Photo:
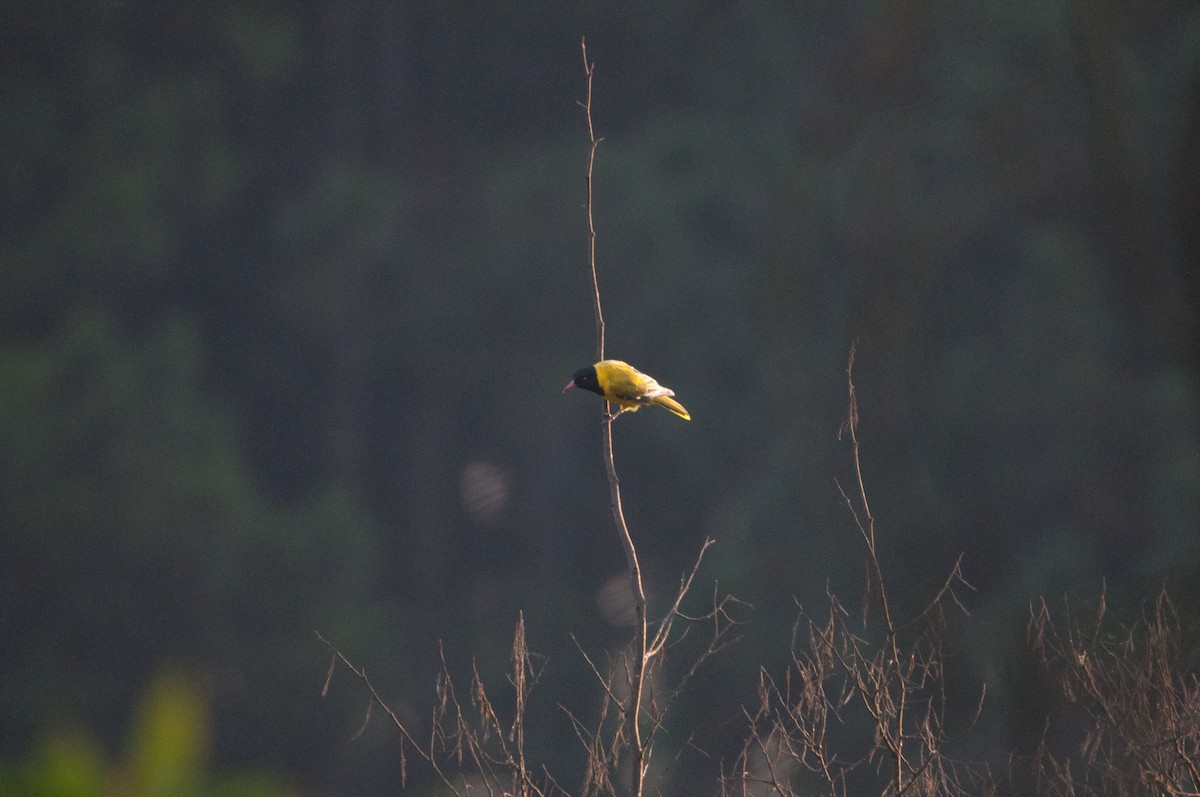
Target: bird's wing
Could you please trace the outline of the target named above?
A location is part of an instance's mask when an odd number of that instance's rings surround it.
[[[647,377],[647,383],[642,386],[642,392],[640,396],[640,400],[647,401],[664,396],[675,396],[674,391],[664,387],[651,378]]]
[[[621,368],[614,368],[609,375],[609,391],[616,397],[623,400],[644,403],[649,403],[652,399],[662,396],[673,396],[674,392],[662,386],[653,378],[629,366]]]

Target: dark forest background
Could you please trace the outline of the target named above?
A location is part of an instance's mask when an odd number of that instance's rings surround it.
[[[954,752],[976,761],[1031,748],[1052,704],[1025,637],[1031,600],[1100,595],[1134,617],[1165,582],[1187,627],[1200,616],[1200,4],[996,0],[992,2],[552,4],[13,2],[0,7],[0,779],[33,792],[68,769],[83,782],[169,783],[171,766],[217,793],[395,794],[400,780],[399,738],[377,718],[355,742],[367,694],[341,669],[321,699],[329,656],[314,630],[338,644],[418,728],[432,703],[440,639],[451,670],[503,681],[518,611],[543,668],[530,711],[530,747],[570,784],[582,758],[559,702],[586,716],[597,689],[570,636],[598,657],[623,645],[623,558],[608,511],[597,400],[559,390],[594,351],[584,207],[583,34],[595,63],[595,226],[609,350],[673,387],[695,421],[646,410],[613,427],[627,515],[659,614],[707,534],[717,539],[698,578],[753,605],[740,642],[704,668],[662,737],[666,793],[698,795],[742,739],[739,706],[753,700],[758,668],[787,665],[798,601],[822,603],[827,586],[854,605],[864,562],[834,478],[847,478],[845,359],[856,339],[863,467],[895,602],[919,609],[959,557],[974,591],[947,630],[950,713],[971,714],[986,681],[984,713]]]

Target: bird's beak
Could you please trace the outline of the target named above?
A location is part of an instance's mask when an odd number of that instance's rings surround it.
[[[562,392],[565,394],[567,391],[576,387],[576,383],[573,380],[564,387]]]

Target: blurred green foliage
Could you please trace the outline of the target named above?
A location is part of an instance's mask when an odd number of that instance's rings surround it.
[[[128,795],[144,797],[268,797],[293,793],[276,777],[260,773],[229,774],[213,778],[207,771],[212,732],[209,702],[197,679],[179,672],[164,671],[152,679],[139,697],[128,740],[128,751],[122,759],[107,762],[102,744],[84,730],[57,730],[34,750],[30,759],[21,765],[0,768],[0,791],[13,797],[93,797]]]
[[[644,413],[620,421],[615,435],[628,515],[656,601],[669,593],[706,534],[718,538],[702,575],[756,606],[742,644],[718,659],[668,730],[721,760],[758,666],[786,662],[796,597],[809,603],[829,586],[852,603],[863,571],[833,478],[847,478],[846,450],[835,437],[846,410],[845,355],[856,338],[864,468],[899,609],[921,605],[961,553],[975,594],[971,619],[948,630],[963,667],[950,703],[971,712],[980,679],[996,702],[980,723],[981,750],[1008,751],[1028,744],[1041,712],[1024,648],[1024,611],[1034,595],[1109,586],[1109,601],[1135,601],[1166,579],[1194,618],[1200,559],[1200,353],[1196,350],[1200,249],[1200,8],[1181,0],[1133,10],[1108,2],[787,5],[783,3],[444,7],[358,2],[286,7],[233,1],[183,9],[148,3],[12,3],[0,10],[0,375],[0,760],[65,758],[85,784],[130,725],[131,708],[165,663],[184,662],[210,696],[211,767],[285,771],[308,788],[389,794],[400,777],[394,738],[374,728],[352,745],[364,697],[339,675],[320,701],[327,659],[311,633],[318,629],[370,670],[408,717],[425,715],[441,639],[454,667],[503,672],[516,611],[525,610],[532,649],[547,656],[533,750],[571,770],[577,751],[557,702],[586,710],[591,679],[569,636],[594,652],[626,641],[597,602],[624,561],[611,533],[594,404],[558,391],[594,349],[582,200],[586,155],[580,34],[595,61],[597,247],[611,353],[671,384],[696,418],[690,425]],[[673,771],[674,793],[698,793],[708,763]],[[82,724],[97,741],[53,735]]]

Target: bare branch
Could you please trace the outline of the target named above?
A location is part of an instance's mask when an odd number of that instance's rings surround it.
[[[646,614],[646,599],[636,550],[623,515],[619,482],[614,461],[611,423],[603,423],[602,428],[603,457],[610,488],[611,507],[615,526],[626,557],[631,588],[635,603],[635,658],[630,679],[630,693],[625,709],[625,717],[630,733],[631,755],[631,795],[641,797],[647,750],[640,727],[643,694],[648,660],[648,634]],[[596,261],[592,187],[595,153],[599,143],[592,122],[592,83],[595,67],[587,58],[586,39],[582,39],[581,47],[587,84],[587,92],[584,106],[590,144],[587,172],[587,190],[586,209],[589,239],[589,262],[593,287],[593,306],[596,324],[597,342],[596,346],[597,362],[604,359],[604,325]],[[609,405],[605,401],[605,415],[611,418]]]
[[[946,606],[954,605],[966,612],[957,594],[959,587],[972,588],[963,575],[961,557],[925,607],[901,624],[893,619],[888,587],[876,542],[876,524],[866,489],[858,434],[859,412],[853,375],[856,347],[851,347],[846,368],[847,416],[838,433],[851,443],[851,490],[834,481],[866,550],[860,633],[851,628],[849,612],[827,584],[827,610],[822,618],[800,610],[793,636],[792,664],[782,685],[764,672],[760,675],[759,712],[750,719],[750,736],[740,762],[746,779],[787,797],[818,792],[838,797],[855,792],[891,795],[954,796],[964,794],[962,768],[945,758],[944,715],[946,700],[941,642]],[[872,730],[857,754],[847,754],[842,737],[834,747],[830,727],[864,723]],[[797,789],[778,763],[792,761]],[[798,646],[799,628],[807,626],[807,649]],[[748,773],[751,757],[762,761],[763,771]]]
[[[384,710],[404,739],[425,761],[429,763],[441,781],[456,797],[460,794],[440,768],[433,753],[432,741],[428,752],[417,741],[397,715],[381,697],[363,669],[357,667],[337,648],[319,632],[314,632],[319,640],[328,647],[335,659],[342,662],[364,685],[370,694],[371,698],[363,723],[354,738],[361,736],[370,718],[371,706],[377,704]],[[323,693],[327,692],[329,678],[332,674],[332,666]]]

